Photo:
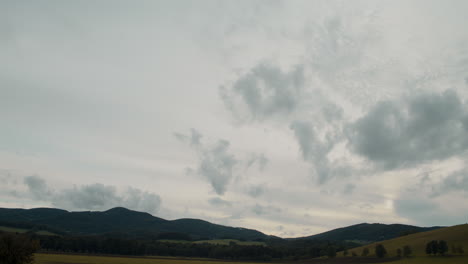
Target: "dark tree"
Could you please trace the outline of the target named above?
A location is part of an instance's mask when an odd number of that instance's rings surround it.
[[[399,257],[400,258],[402,254],[402,251],[399,247],[397,250],[397,257]]]
[[[343,257],[344,255],[345,257],[349,254],[347,249],[345,249],[343,253]]]
[[[457,251],[458,253],[463,255],[464,253],[464,251],[462,245],[460,245],[457,247]]]
[[[361,255],[363,256],[367,256],[369,253],[369,249],[368,248],[364,248]]]
[[[404,257],[408,257],[412,254],[412,250],[410,246],[409,245],[405,245],[403,248],[403,255]]]
[[[4,233],[0,233],[0,263],[11,264],[24,264],[33,263],[34,259],[34,253],[39,247],[38,241],[32,239],[26,235],[22,234]]]
[[[438,244],[438,253],[441,255],[445,255],[445,254],[448,250],[448,245],[446,241],[444,240],[440,240]]]
[[[438,252],[438,242],[436,240],[432,240],[434,241],[431,241],[431,248],[432,254],[436,255]]]
[[[332,246],[331,246],[327,248],[327,255],[329,258],[333,258],[336,257],[336,249]]]
[[[378,258],[384,258],[387,253],[386,249],[385,248],[382,244],[377,244],[375,248],[375,253]]]
[[[429,242],[426,244],[426,246],[425,251],[427,255],[429,255],[433,253],[432,250],[432,243],[433,241]]]
[[[353,251],[352,250],[351,254],[353,257],[357,257],[357,253]]]

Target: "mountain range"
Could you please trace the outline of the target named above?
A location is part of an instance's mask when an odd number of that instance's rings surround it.
[[[78,235],[102,235],[106,234],[121,235],[132,237],[159,238],[184,240],[231,239],[254,241],[267,241],[271,239],[282,239],[277,237],[267,235],[256,230],[237,227],[224,226],[197,219],[188,219],[166,220],[147,213],[134,211],[119,206],[106,211],[92,211],[70,212],[62,209],[46,208],[20,209],[0,208],[0,226],[12,226],[46,230],[61,234]],[[396,224],[391,225],[362,223],[329,231],[311,236],[296,238],[295,239],[342,241],[351,241],[364,244],[393,238],[407,234],[437,229],[441,227],[420,227],[408,225]]]

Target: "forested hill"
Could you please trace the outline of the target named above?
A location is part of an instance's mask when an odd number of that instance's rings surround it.
[[[21,209],[14,209],[0,208],[0,225],[22,227],[33,229],[49,230],[55,233],[75,235],[93,235],[112,234],[123,237],[132,238],[148,238],[186,240],[224,239],[277,241],[281,239],[264,234],[256,230],[218,225],[197,219],[189,219],[167,220],[153,216],[147,213],[134,211],[121,207],[117,207],[103,212],[95,211],[71,212],[65,210],[49,208]],[[437,229],[441,227],[421,227],[398,224],[387,225],[383,224],[370,224],[364,223],[336,229],[319,234],[295,239],[293,240],[351,241],[363,244],[395,238],[407,234]]]
[[[53,230],[58,230],[64,233],[75,235],[108,234],[121,234],[127,236],[146,237],[150,236],[184,240],[195,239],[221,239],[226,238],[244,240],[263,240],[270,237],[258,231],[249,229],[224,226],[210,223],[206,221],[195,219],[189,219],[167,220],[153,216],[147,213],[139,212],[120,207],[115,208],[101,212],[96,211],[70,212],[59,209],[46,208],[24,209],[14,209],[0,208],[0,225],[23,225],[49,227]]]
[[[410,234],[438,229],[442,227],[437,226],[431,227],[421,227],[409,225],[397,224],[384,224],[374,223],[372,224],[366,223],[359,224],[336,229],[322,233],[310,236],[298,238],[299,239],[315,239],[320,240],[343,241],[352,241],[364,243],[368,243],[386,240]]]

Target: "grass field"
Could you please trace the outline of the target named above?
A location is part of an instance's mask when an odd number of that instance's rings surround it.
[[[449,250],[449,255],[452,245],[458,246],[459,245],[463,246],[464,250],[468,252],[468,224],[464,224],[430,231],[413,234],[385,241],[379,242],[377,243],[383,244],[387,251],[390,257],[395,256],[398,248],[403,248],[403,246],[408,245],[412,248],[413,254],[411,255],[418,257],[426,257],[425,248],[427,243],[432,240],[444,240],[448,242]],[[368,245],[348,250],[350,254],[354,252],[359,255],[365,247],[369,248],[370,255],[374,255],[374,250],[376,243]],[[342,253],[338,253],[338,256],[342,256]],[[435,262],[440,260],[434,259]],[[463,263],[468,263],[468,260]]]
[[[239,263],[248,264],[253,262],[228,262],[218,261],[206,259],[195,259],[173,258],[145,257],[121,257],[99,256],[71,255],[61,254],[35,254],[35,264],[200,264],[204,263],[215,264],[222,264],[229,263],[234,264]]]
[[[210,259],[199,259],[160,257],[133,257],[99,256],[76,255],[56,254],[35,254],[35,264],[200,264],[204,263],[213,264],[224,264],[228,263],[235,264],[259,264],[254,262],[219,261]],[[385,263],[392,264],[464,264],[468,263],[468,256],[456,256],[452,257],[417,257],[407,258]],[[341,258],[329,260],[327,259],[318,260],[320,259],[308,260],[304,261],[284,262],[282,263],[292,263],[301,264],[305,263],[316,264],[359,264],[359,261],[355,261],[351,258]],[[371,264],[372,262],[365,261],[366,264]],[[271,262],[275,264],[280,262]]]

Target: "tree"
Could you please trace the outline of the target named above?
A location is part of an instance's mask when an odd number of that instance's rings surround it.
[[[343,256],[347,257],[346,256],[348,255],[348,251],[346,248],[343,253]]]
[[[464,251],[462,245],[460,245],[457,247],[457,251],[458,253],[463,255],[464,253]]]
[[[39,241],[33,240],[26,235],[22,234],[4,233],[0,233],[0,263],[11,264],[24,264],[33,263],[34,259],[34,253],[39,247]]]
[[[438,253],[441,255],[445,255],[445,254],[448,250],[448,245],[446,241],[444,240],[440,240],[438,244]]]
[[[333,258],[336,257],[336,249],[332,246],[331,246],[327,248],[327,255],[329,258]]]
[[[438,252],[438,242],[436,240],[432,240],[434,241],[431,241],[431,248],[432,254],[436,255]]]
[[[353,257],[357,257],[357,253],[353,251],[352,250],[351,254]]]
[[[382,244],[377,244],[375,248],[375,253],[378,258],[384,258],[387,253],[386,249],[385,248]]]
[[[399,247],[397,250],[397,257],[399,257],[400,258],[402,254],[402,251]]]
[[[412,254],[412,250],[410,246],[409,245],[405,245],[403,248],[403,255],[404,257],[408,257]]]
[[[432,240],[430,243],[429,241],[426,245],[425,251],[427,255],[429,255],[433,253],[432,250]]]
[[[363,256],[367,256],[369,253],[369,249],[368,248],[364,248],[361,255]]]

